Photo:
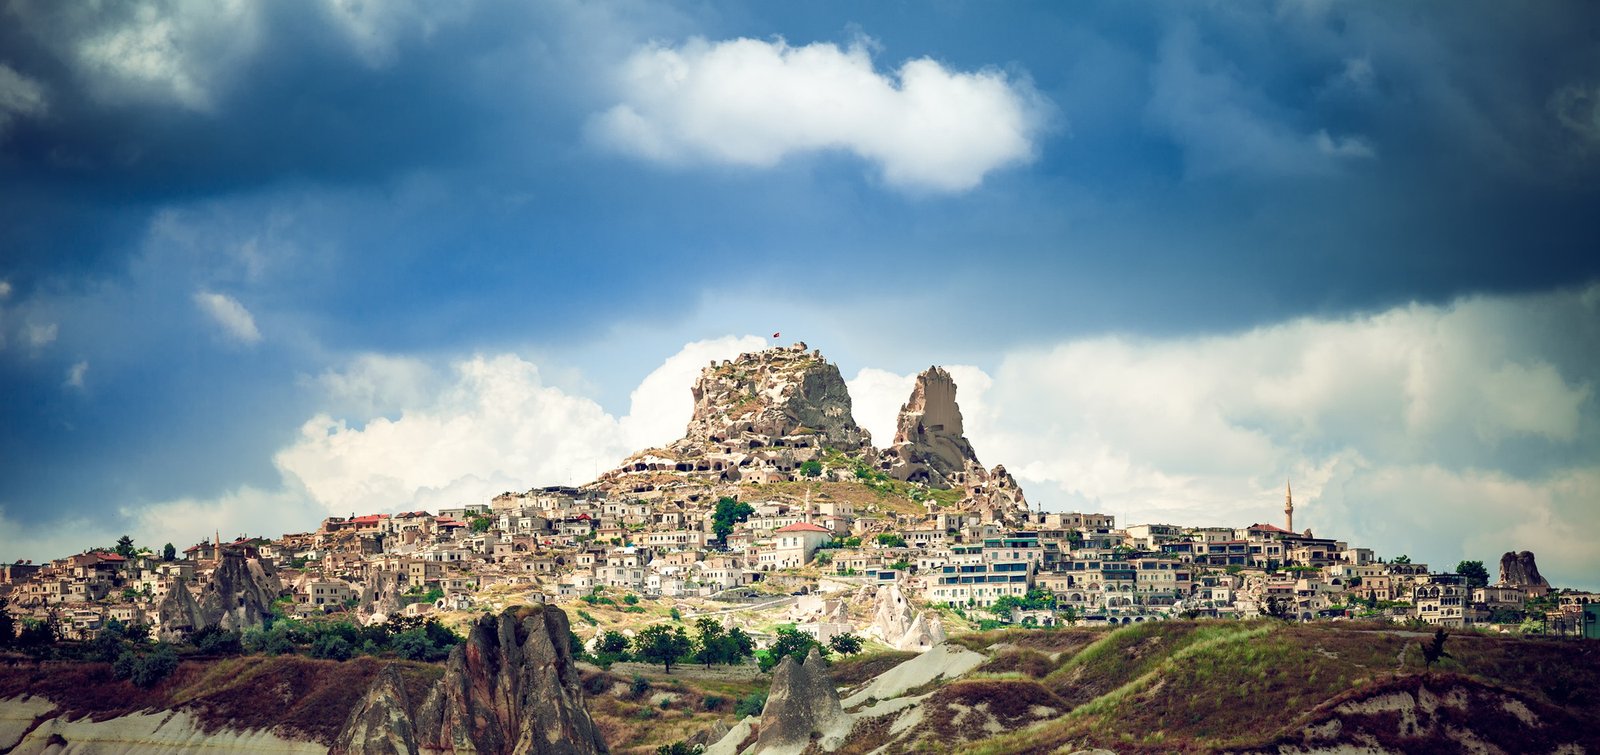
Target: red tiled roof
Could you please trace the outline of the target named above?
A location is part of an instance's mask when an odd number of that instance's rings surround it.
[[[798,522],[776,530],[776,532],[812,532],[831,533],[831,531],[823,527],[806,522]]]

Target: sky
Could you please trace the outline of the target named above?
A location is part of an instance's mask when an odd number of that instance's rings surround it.
[[[707,361],[798,339],[824,351],[850,383],[858,420],[884,445],[916,372],[934,363],[950,367],[979,458],[1007,466],[1045,509],[1104,511],[1124,522],[1239,526],[1280,519],[1285,482],[1294,483],[1297,527],[1443,568],[1529,549],[1556,584],[1600,590],[1600,253],[1600,8],[1588,2],[1407,4],[1372,2],[840,3],[132,0],[114,4],[0,0],[0,560],[55,558],[129,534],[141,545],[313,529],[323,516],[478,503],[499,492],[586,481],[635,450],[679,436],[690,412],[689,384]]]

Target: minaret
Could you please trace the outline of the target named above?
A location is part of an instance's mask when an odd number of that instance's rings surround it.
[[[1284,513],[1286,517],[1285,529],[1290,532],[1294,532],[1293,519],[1293,513],[1292,490],[1290,483],[1286,480],[1286,496]]]

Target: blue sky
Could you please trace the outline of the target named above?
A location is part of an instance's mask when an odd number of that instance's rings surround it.
[[[1277,516],[1283,479],[1293,476],[1305,525],[1439,565],[1529,548],[1565,584],[1600,588],[1600,559],[1580,535],[1600,527],[1600,450],[1594,386],[1600,371],[1600,55],[1593,4],[1181,3],[592,4],[588,3],[130,2],[105,6],[12,0],[0,6],[0,558],[46,558],[121,534],[182,542],[210,532],[305,530],[330,512],[450,504],[506,489],[574,480],[681,429],[694,369],[779,331],[823,349],[851,381],[860,420],[883,436],[917,369],[953,365],[981,458],[1009,466],[1046,507],[1104,509],[1128,521],[1245,524]]]

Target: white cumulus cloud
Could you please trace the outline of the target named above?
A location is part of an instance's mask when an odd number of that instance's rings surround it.
[[[68,370],[63,385],[66,387],[76,389],[83,389],[85,385],[85,379],[89,366],[88,361],[80,361],[73,364]]]
[[[995,70],[956,72],[929,58],[909,59],[894,73],[879,73],[865,42],[844,48],[826,42],[793,47],[781,39],[766,41],[743,38],[712,43],[697,37],[677,47],[654,44],[639,49],[620,67],[620,102],[594,119],[591,131],[600,142],[622,152],[667,163],[707,162],[767,168],[794,154],[832,150],[848,151],[876,165],[887,184],[912,190],[956,192],[975,188],[992,170],[1032,160],[1048,107],[1028,82]]]
[[[360,427],[326,412],[305,423],[298,441],[275,456],[277,465],[318,503],[334,512],[429,508],[484,500],[501,492],[546,484],[580,484],[611,468],[631,452],[680,438],[692,412],[691,385],[701,369],[710,362],[765,346],[763,338],[731,336],[689,343],[645,377],[632,393],[630,414],[619,418],[608,413],[595,401],[549,385],[537,364],[513,354],[481,355],[457,362],[442,376],[422,360],[365,355],[345,369],[318,378],[333,402],[377,413],[354,415],[366,420]]]
[[[1448,567],[1463,558],[1491,561],[1507,550],[1534,549],[1548,572],[1573,584],[1600,572],[1600,559],[1573,535],[1600,529],[1600,512],[1593,505],[1600,481],[1600,442],[1592,377],[1600,366],[1600,286],[1585,291],[1524,298],[1468,298],[1443,306],[1412,305],[1349,319],[1302,319],[1237,333],[1178,339],[1086,338],[1006,354],[991,375],[972,367],[952,368],[968,435],[985,464],[1002,463],[1022,480],[1031,499],[1054,509],[1089,509],[1117,515],[1122,521],[1239,525],[1278,519],[1284,481],[1294,479],[1298,526]],[[858,417],[882,447],[915,376],[865,369],[850,382]]]
[[[193,297],[196,305],[218,325],[229,338],[244,344],[252,344],[261,340],[261,335],[250,312],[235,299],[224,294],[199,290]]]

